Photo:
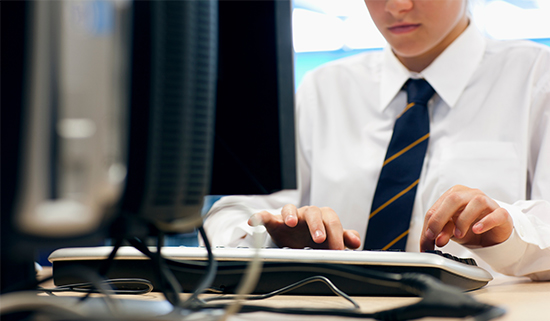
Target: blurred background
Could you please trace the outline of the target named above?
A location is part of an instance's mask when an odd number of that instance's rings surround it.
[[[376,28],[370,17],[363,0],[294,0],[293,19],[293,36],[295,55],[295,86],[298,87],[304,74],[309,70],[329,61],[369,50],[381,50],[385,45],[385,40]],[[482,32],[490,38],[497,39],[526,39],[545,44],[550,46],[550,0],[470,0],[470,11],[473,21]]]

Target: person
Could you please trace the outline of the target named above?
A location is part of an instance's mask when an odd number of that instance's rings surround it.
[[[430,138],[417,188],[406,246],[406,251],[422,251],[437,248],[457,256],[476,258],[483,266],[503,274],[529,277],[536,280],[550,280],[550,49],[529,41],[498,41],[485,38],[470,21],[466,0],[365,0],[369,13],[389,45],[383,50],[363,53],[329,63],[307,74],[296,94],[298,187],[297,191],[283,191],[265,196],[228,196],[215,203],[205,221],[205,229],[213,245],[251,246],[254,230],[266,237],[264,245],[297,248],[360,249],[365,239],[370,208],[384,156],[392,135],[393,125],[408,100],[402,86],[411,78],[423,78],[434,88],[435,94],[428,103],[430,119]]]

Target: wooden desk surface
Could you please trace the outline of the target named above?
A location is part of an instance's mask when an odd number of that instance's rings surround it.
[[[505,315],[497,320],[501,321],[516,321],[521,320],[538,321],[545,321],[550,320],[550,282],[534,282],[526,278],[501,277],[492,281],[485,287],[468,293],[481,302],[503,307],[506,311]],[[276,307],[344,308],[349,307],[350,303],[341,298],[334,296],[302,296],[282,295],[254,303]],[[365,312],[374,312],[411,304],[420,299],[415,297],[352,297],[361,306],[361,310]],[[348,318],[323,317],[315,316],[296,316],[265,313],[233,315],[229,320],[238,321],[260,320],[264,321],[311,320],[352,320]],[[160,293],[151,293],[146,295],[124,296],[135,300],[156,300],[163,299]],[[424,318],[425,321],[434,320],[463,320],[465,319],[433,318]],[[51,273],[51,269],[45,268],[41,275],[43,277]],[[48,283],[45,287],[54,285]]]

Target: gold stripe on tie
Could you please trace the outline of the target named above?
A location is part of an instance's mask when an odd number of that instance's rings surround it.
[[[408,110],[416,104],[413,102],[412,102],[408,104],[405,108],[397,117],[398,118],[399,118]]]
[[[430,133],[427,133],[427,134],[417,140],[390,157],[384,161],[383,166],[387,165],[390,162],[396,158],[400,156],[415,146],[427,139],[430,135]]]
[[[409,230],[406,230],[406,231],[392,241],[383,248],[381,249],[384,250],[384,251],[388,249],[394,244],[404,237],[406,235],[409,233]]]
[[[396,195],[379,207],[374,211],[371,213],[369,219],[371,218],[383,209],[389,205],[400,197],[406,193],[418,184],[419,180],[418,178],[416,181],[412,183],[412,184]]]

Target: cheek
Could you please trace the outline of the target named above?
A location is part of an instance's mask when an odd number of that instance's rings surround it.
[[[373,21],[377,27],[380,27],[381,25],[384,20],[386,14],[385,7],[385,1],[371,0],[366,0],[365,3],[369,13]]]
[[[436,2],[439,6],[430,10],[430,15],[427,20],[431,22],[431,30],[438,34],[441,38],[448,33],[456,26],[458,22],[465,14],[465,3],[461,1],[442,1]]]

